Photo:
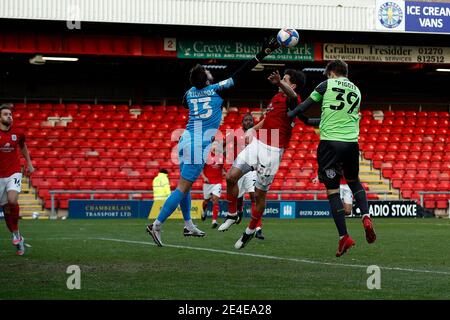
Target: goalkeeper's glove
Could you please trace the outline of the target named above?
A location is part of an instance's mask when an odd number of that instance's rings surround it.
[[[277,40],[276,37],[272,36],[264,43],[262,50],[256,55],[256,58],[260,61],[263,59],[268,55],[270,55],[273,51],[277,50],[280,46],[280,45]]]

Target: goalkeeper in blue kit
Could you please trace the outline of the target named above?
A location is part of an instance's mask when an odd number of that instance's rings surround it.
[[[185,222],[184,236],[204,237],[205,233],[197,228],[193,223],[190,216],[191,204],[191,196],[190,191],[192,186],[202,171],[214,137],[222,119],[222,93],[238,84],[243,74],[251,70],[268,55],[280,47],[275,37],[271,37],[263,46],[262,50],[253,58],[245,63],[228,79],[215,83],[211,73],[201,65],[196,65],[190,72],[190,82],[192,86],[185,94],[183,98],[183,105],[189,109],[189,118],[187,126],[178,143],[181,176],[177,187],[166,200],[156,220],[146,228],[156,244],[162,247],[161,230],[163,224],[179,205]]]

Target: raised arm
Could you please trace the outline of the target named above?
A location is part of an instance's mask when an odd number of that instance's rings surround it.
[[[277,86],[291,99],[297,99],[297,94],[286,82],[282,80],[278,70],[274,72],[268,77],[268,79],[272,84]]]

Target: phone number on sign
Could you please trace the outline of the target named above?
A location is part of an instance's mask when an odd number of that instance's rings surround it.
[[[417,62],[430,63],[444,63],[446,59],[445,60],[446,55],[444,51],[444,48],[436,47],[419,47],[418,49]]]
[[[444,56],[419,56],[421,55],[417,56],[417,62],[430,63],[444,63],[445,61],[445,60]]]

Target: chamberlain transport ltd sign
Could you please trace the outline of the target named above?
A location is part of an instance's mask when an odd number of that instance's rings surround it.
[[[325,43],[323,46],[323,59],[328,60],[341,59],[349,61],[391,62],[416,63],[428,63],[441,64],[450,63],[450,48],[444,47],[422,46],[418,47],[414,46],[386,45],[369,45],[345,44]]]
[[[179,40],[177,43],[177,57],[180,58],[203,59],[222,59],[243,60],[250,59],[262,49],[261,44],[256,42],[224,41],[206,41],[200,40],[196,41],[190,40]],[[293,48],[281,48],[265,58],[265,60],[292,61],[290,60],[301,61],[314,61],[314,44],[301,43]]]
[[[376,4],[375,21],[375,28],[380,31],[413,32],[442,33],[450,33],[450,3],[425,2],[421,2],[397,0],[377,0]]]

